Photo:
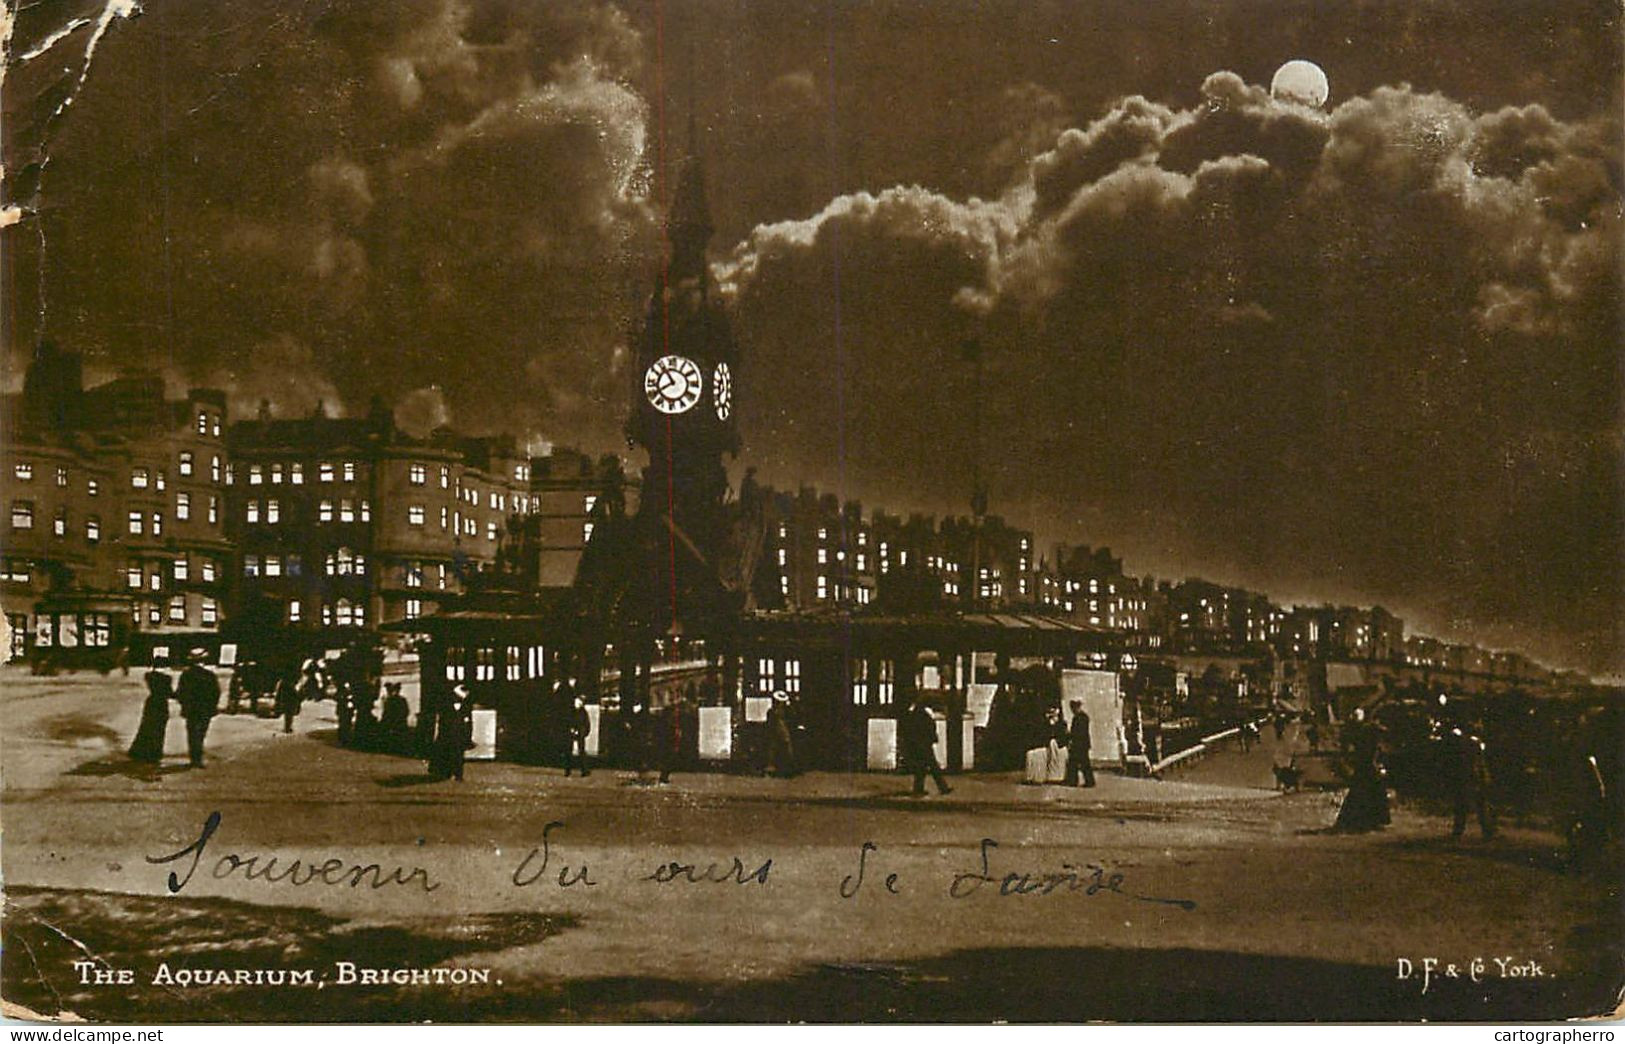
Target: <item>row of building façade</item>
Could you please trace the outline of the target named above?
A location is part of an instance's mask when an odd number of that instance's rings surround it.
[[[230,418],[224,393],[202,388],[172,398],[157,374],[132,374],[86,389],[78,355],[44,343],[7,407],[0,494],[7,513],[0,580],[10,657],[46,670],[142,663],[161,653],[199,650],[217,662],[289,668],[305,657],[357,646],[412,694],[464,683],[490,718],[499,755],[534,760],[555,745],[562,711],[548,699],[556,681],[572,676],[601,724],[630,706],[682,701],[694,723],[689,741],[697,758],[721,762],[750,756],[775,691],[794,699],[810,765],[888,765],[898,710],[924,689],[942,717],[939,735],[950,767],[970,766],[996,690],[1037,672],[1108,711],[1092,717],[1101,757],[1143,756],[1141,737],[1115,709],[1156,690],[1174,700],[1203,665],[1220,666],[1231,690],[1259,702],[1302,697],[1341,666],[1478,685],[1547,684],[1553,676],[1523,656],[1405,636],[1402,621],[1380,608],[1280,607],[1261,594],[1197,580],[1174,583],[1130,576],[1109,550],[1072,545],[1039,556],[1031,534],[990,515],[941,519],[873,511],[806,488],[786,493],[760,485],[749,471],[734,490],[724,463],[740,450],[734,415],[741,358],[725,310],[710,288],[706,252],[712,232],[699,164],[684,164],[668,222],[669,258],[640,339],[626,435],[650,462],[636,475],[619,459],[556,449],[534,457],[511,438],[405,433],[382,403],[362,415]]]

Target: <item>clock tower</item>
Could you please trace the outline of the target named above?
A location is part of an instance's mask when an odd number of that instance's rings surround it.
[[[713,231],[707,203],[703,170],[697,155],[690,155],[681,165],[667,220],[668,260],[650,298],[635,357],[631,407],[627,428],[629,442],[649,453],[638,507],[645,552],[646,620],[655,633],[711,630],[727,609],[728,597],[719,578],[719,555],[726,552],[728,480],[723,458],[739,451],[735,404],[738,350],[724,305],[713,295],[706,254]]]

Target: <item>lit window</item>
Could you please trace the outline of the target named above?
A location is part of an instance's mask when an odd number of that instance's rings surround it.
[[[248,479],[250,485],[258,485],[262,483],[263,479],[263,470],[261,464],[253,464],[249,466]]]
[[[438,565],[438,588],[444,591],[447,587],[447,567],[443,562]]]
[[[208,524],[215,525],[218,523],[219,507],[217,496],[210,494],[208,501]]]
[[[501,499],[496,491],[490,491],[488,499],[488,507],[491,509],[499,509]]]
[[[199,411],[196,420],[196,430],[199,435],[207,435],[209,428],[209,423],[207,411]]]
[[[143,578],[143,571],[139,560],[133,560],[126,566],[126,574],[127,586],[132,589],[138,589],[142,586]]]
[[[822,601],[828,597],[828,581],[825,575],[820,574],[817,578],[817,598]]]
[[[370,508],[370,500],[366,499],[361,499],[359,503],[359,517],[362,522],[370,522],[371,515]]]
[[[330,462],[320,462],[318,465],[318,479],[320,482],[327,483],[334,481],[334,465]]]
[[[100,522],[98,516],[89,516],[86,521],[86,540],[92,543],[98,542],[100,538]]]
[[[342,465],[342,477],[344,482],[351,483],[355,482],[356,470],[356,464],[352,461],[345,461]]]
[[[150,475],[148,468],[133,468],[131,474],[131,486],[134,488],[143,489],[149,487]]]
[[[213,598],[204,598],[201,603],[200,617],[202,625],[211,626],[217,622],[218,612],[216,603]]]
[[[211,415],[211,432],[212,436],[218,438],[221,434],[221,421],[219,415]]]
[[[133,510],[128,513],[128,532],[132,535],[141,535],[144,531],[144,520],[142,512],[138,510]],[[15,526],[15,512],[14,514],[14,528]]]
[[[302,463],[295,462],[290,465],[289,474],[289,478],[290,484],[297,485],[302,485],[304,482],[304,472]]]
[[[216,484],[221,483],[222,475],[221,462],[219,456],[213,456],[211,459],[211,466],[210,471],[211,477],[211,481]]]
[[[443,505],[440,510],[440,528],[445,531],[448,527],[449,508]]]
[[[189,578],[189,559],[183,555],[175,560],[173,564],[173,578],[175,582],[180,583],[186,582]]]
[[[216,564],[213,558],[206,557],[201,560],[201,578],[203,582],[214,582],[216,578]]]
[[[69,480],[69,473],[67,468],[63,466],[57,466],[55,469],[55,484],[59,487],[67,487]]]
[[[403,570],[404,585],[409,588],[419,588],[423,586],[423,575],[421,562],[414,561],[406,564]]]
[[[150,624],[156,625],[161,622],[161,612],[157,603],[150,603],[148,606],[148,620]]]
[[[486,535],[488,541],[496,541],[498,536],[498,527],[496,522],[492,521],[487,523]]]
[[[818,564],[826,564],[828,561],[828,550],[822,546],[817,549],[817,560]]]
[[[31,462],[19,462],[14,465],[14,474],[16,479],[20,481],[31,481],[33,476],[33,466]]]
[[[522,679],[523,675],[524,659],[522,646],[507,646],[504,662],[505,679],[511,681],[517,681]]]
[[[56,513],[53,520],[53,534],[57,537],[65,537],[67,532],[68,522],[66,509],[59,509]]]
[[[246,521],[249,523],[258,523],[260,519],[260,501],[251,499],[245,502]]]
[[[583,524],[583,543],[589,543],[591,539],[594,528],[594,522],[587,522]]]
[[[796,693],[800,692],[801,670],[801,664],[799,659],[787,659],[783,662],[784,670],[784,683],[783,688],[786,693]]]
[[[339,520],[346,523],[355,521],[356,516],[354,499],[348,498],[342,498],[339,507]]]
[[[414,463],[409,466],[409,484],[416,486],[422,486],[426,484],[427,478],[427,469],[424,464]]]
[[[777,551],[777,563],[782,567],[787,565],[787,553],[786,549],[781,547]]]
[[[325,499],[320,502],[319,509],[319,521],[324,523],[333,521],[334,513],[334,505],[332,500]]]
[[[186,614],[185,611],[185,600],[184,596],[176,596],[171,598],[169,605],[169,618],[171,622],[184,622]]]
[[[280,462],[271,464],[269,477],[272,484],[281,484],[284,480],[284,465]]]
[[[280,577],[282,574],[282,558],[278,555],[266,555],[264,562],[264,575],[268,577]]]
[[[190,451],[181,451],[178,456],[178,472],[181,476],[188,477],[193,474],[194,462],[194,454]]]
[[[488,647],[483,647],[475,649],[475,681],[486,681],[493,680],[495,676],[495,649]]]
[[[448,681],[462,681],[465,676],[465,655],[463,647],[451,646],[446,649],[445,662],[445,676]]]
[[[91,479],[87,481],[87,495],[94,497],[99,495],[99,482],[95,479]]]
[[[442,465],[439,469],[439,480],[440,488],[445,489],[449,488],[450,482],[450,478],[449,467]]]
[[[245,555],[243,559],[243,575],[246,577],[256,577],[260,575],[260,560],[258,555]]]
[[[190,493],[182,491],[176,494],[175,514],[178,521],[187,521],[190,517]]]
[[[348,600],[340,599],[336,604],[335,609],[336,625],[343,627],[354,625],[354,608]]]
[[[415,619],[421,616],[422,612],[422,599],[410,598],[405,601],[405,617],[408,619]]]
[[[287,619],[289,623],[298,623],[301,619],[302,606],[300,600],[294,599],[288,602]]]
[[[409,525],[416,526],[423,526],[425,523],[425,509],[423,505],[417,505],[415,504],[408,507],[408,519]]]
[[[265,513],[265,521],[270,524],[278,523],[280,519],[280,503],[278,499],[273,498],[266,500]]]

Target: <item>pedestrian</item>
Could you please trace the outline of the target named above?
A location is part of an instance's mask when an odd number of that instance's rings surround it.
[[[659,771],[658,784],[669,784],[671,774],[680,756],[682,740],[681,715],[681,704],[674,702],[663,707],[654,723],[654,764]]]
[[[410,708],[402,692],[402,684],[398,682],[386,683],[386,693],[377,730],[380,748],[393,753],[402,753],[408,746]]]
[[[782,778],[791,778],[799,773],[789,716],[790,710],[789,697],[782,691],[774,691],[767,717],[768,735],[768,754],[766,770]]]
[[[925,779],[929,774],[942,796],[952,792],[943,775],[935,753],[936,731],[935,720],[925,704],[923,696],[917,694],[899,724],[898,731],[899,751],[903,765],[913,776],[913,796],[920,797],[925,795]]]
[[[1251,740],[1250,727],[1250,723],[1243,721],[1237,727],[1237,732],[1241,750],[1241,753],[1245,754],[1249,753]]]
[[[182,672],[176,687],[176,695],[186,726],[189,761],[192,767],[203,768],[205,739],[213,718],[218,712],[221,693],[218,680],[212,671],[202,665],[202,651],[194,651],[187,666]]]
[[[1486,841],[1494,837],[1495,829],[1488,793],[1490,781],[1484,743],[1476,734],[1457,724],[1444,734],[1444,768],[1447,791],[1451,798],[1453,813],[1451,837],[1458,838],[1464,835],[1469,811],[1476,813],[1481,835]]]
[[[340,745],[349,745],[352,741],[354,729],[355,713],[354,695],[351,680],[345,679],[338,683],[335,695],[336,711],[338,726],[337,735]]]
[[[1305,735],[1311,752],[1318,753],[1321,741],[1321,735],[1318,723],[1315,719],[1311,718],[1308,723]]]
[[[165,669],[166,661],[162,658],[155,658],[151,668],[144,676],[147,692],[138,729],[128,752],[130,759],[156,764],[162,759],[168,722],[170,717],[169,702],[173,695],[173,681]]]
[[[1343,727],[1342,741],[1349,758],[1349,787],[1333,825],[1333,830],[1348,832],[1365,832],[1389,825],[1390,815],[1383,771],[1378,760],[1379,731],[1375,725],[1367,721],[1364,708],[1355,708],[1351,722]]]
[[[466,754],[471,738],[470,716],[472,712],[472,702],[466,685],[458,684],[449,698],[442,701],[438,707],[434,738],[428,760],[429,774],[438,779],[454,778],[459,781],[463,780]]]
[[[1068,743],[1065,782],[1070,786],[1081,785],[1086,788],[1095,786],[1096,782],[1091,763],[1090,719],[1081,700],[1072,700],[1070,706],[1073,713],[1068,732]]]
[[[277,680],[273,695],[273,714],[283,718],[283,734],[291,734],[293,730],[293,721],[301,709],[300,682],[289,676],[283,676]]]
[[[591,717],[581,696],[575,695],[569,716],[568,725],[568,742],[565,759],[565,776],[570,777],[572,767],[579,768],[580,775],[584,778],[591,774],[588,766],[586,744],[592,728]]]
[[[1273,726],[1275,738],[1278,744],[1284,740],[1287,722],[1285,714],[1278,709],[1273,716]]]
[[[240,713],[241,701],[246,681],[245,674],[246,663],[233,670],[227,689],[227,704],[226,713],[234,715]]]

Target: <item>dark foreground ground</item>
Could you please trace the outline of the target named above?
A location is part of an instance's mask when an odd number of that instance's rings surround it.
[[[477,763],[463,783],[425,781],[416,762],[338,750],[318,709],[291,738],[246,715],[219,720],[206,770],[182,769],[180,722],[171,723],[170,757],[159,773],[136,772],[121,756],[140,708],[134,679],[32,679],[0,678],[5,914],[0,924],[0,990],[12,1009],[106,1021],[605,1021],[1545,1020],[1614,1010],[1622,980],[1619,871],[1572,872],[1551,835],[1513,825],[1495,840],[1453,842],[1431,809],[1398,808],[1392,829],[1363,837],[1326,834],[1337,796],[1271,792],[1271,749],[1222,753],[1167,784],[1106,777],[1093,792],[1018,785],[1003,777],[964,777],[949,798],[910,799],[899,777],[814,775],[791,781],[692,775],[660,788],[602,770],[583,783],[544,769]],[[486,983],[382,986],[344,983],[340,961],[366,968],[462,970]],[[310,985],[182,985],[180,972],[308,971]],[[166,876],[191,860],[149,863],[196,843],[211,812],[221,815],[190,877],[171,895]],[[131,985],[83,983],[92,970],[129,970]],[[346,882],[351,867],[376,863],[383,869],[356,886]],[[294,882],[327,864],[338,884]],[[872,842],[861,886],[854,881],[863,842]],[[398,865],[409,883],[372,885]],[[1030,893],[1000,895],[1008,873]]]

